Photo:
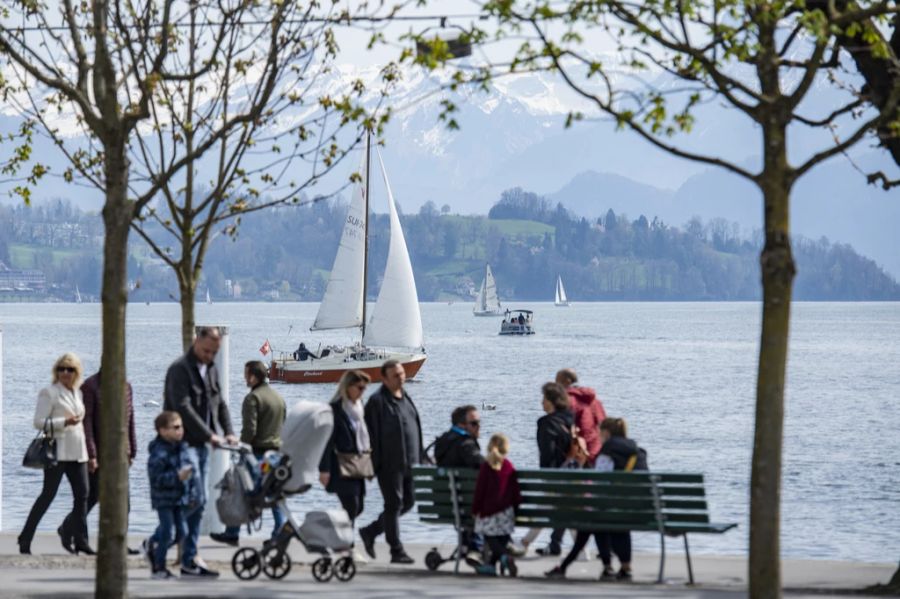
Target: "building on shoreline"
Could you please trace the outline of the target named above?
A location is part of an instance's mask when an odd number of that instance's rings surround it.
[[[44,273],[39,270],[27,269],[23,270],[10,268],[0,260],[0,292],[20,292],[27,293],[38,292],[43,293],[46,289],[46,278]]]

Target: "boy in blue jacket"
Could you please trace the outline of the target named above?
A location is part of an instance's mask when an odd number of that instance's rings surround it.
[[[174,526],[177,538],[184,538],[186,531],[185,516],[190,507],[193,469],[187,450],[187,443],[183,441],[184,431],[181,416],[175,411],[162,411],[155,420],[157,436],[150,442],[148,450],[148,469],[152,506],[158,513],[159,525],[154,533],[146,543],[147,554],[152,564],[152,578],[164,580],[177,577],[166,568],[166,554],[172,540],[172,531]]]

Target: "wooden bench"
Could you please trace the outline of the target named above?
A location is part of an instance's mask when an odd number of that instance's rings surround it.
[[[611,531],[651,531],[659,534],[661,551],[658,582],[663,582],[666,555],[665,536],[679,536],[683,538],[690,585],[694,583],[688,540],[688,533],[706,533],[721,534],[735,527],[736,523],[710,523],[703,474],[651,472],[605,472],[571,469],[543,469],[539,470],[517,470],[523,498],[516,520],[516,526]],[[421,521],[429,524],[452,525],[459,533],[474,526],[471,508],[477,470],[422,466],[413,469],[415,496]],[[462,538],[459,534],[460,544],[454,553],[458,572]],[[425,559],[430,568],[435,563]]]

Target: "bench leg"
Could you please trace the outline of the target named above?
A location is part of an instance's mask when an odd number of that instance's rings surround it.
[[[459,568],[462,555],[463,548],[464,542],[464,534],[462,529],[458,529],[458,541],[457,546],[455,552],[455,561],[454,574],[457,575],[459,574]]]
[[[665,549],[665,535],[661,533],[660,535],[661,549],[660,563],[658,576],[657,581],[658,584],[664,584],[664,578],[665,556],[666,558]]]
[[[683,536],[687,567],[689,579],[689,585],[694,585],[694,580],[691,561],[688,540],[688,536],[686,532]]]

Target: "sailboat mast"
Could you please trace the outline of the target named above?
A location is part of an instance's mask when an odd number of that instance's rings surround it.
[[[363,283],[362,288],[362,319],[361,330],[362,338],[365,338],[366,322],[367,279],[368,265],[369,235],[369,205],[370,183],[370,161],[371,157],[370,146],[371,131],[367,130],[365,147],[366,157],[366,171],[364,193],[365,204],[364,253]]]

